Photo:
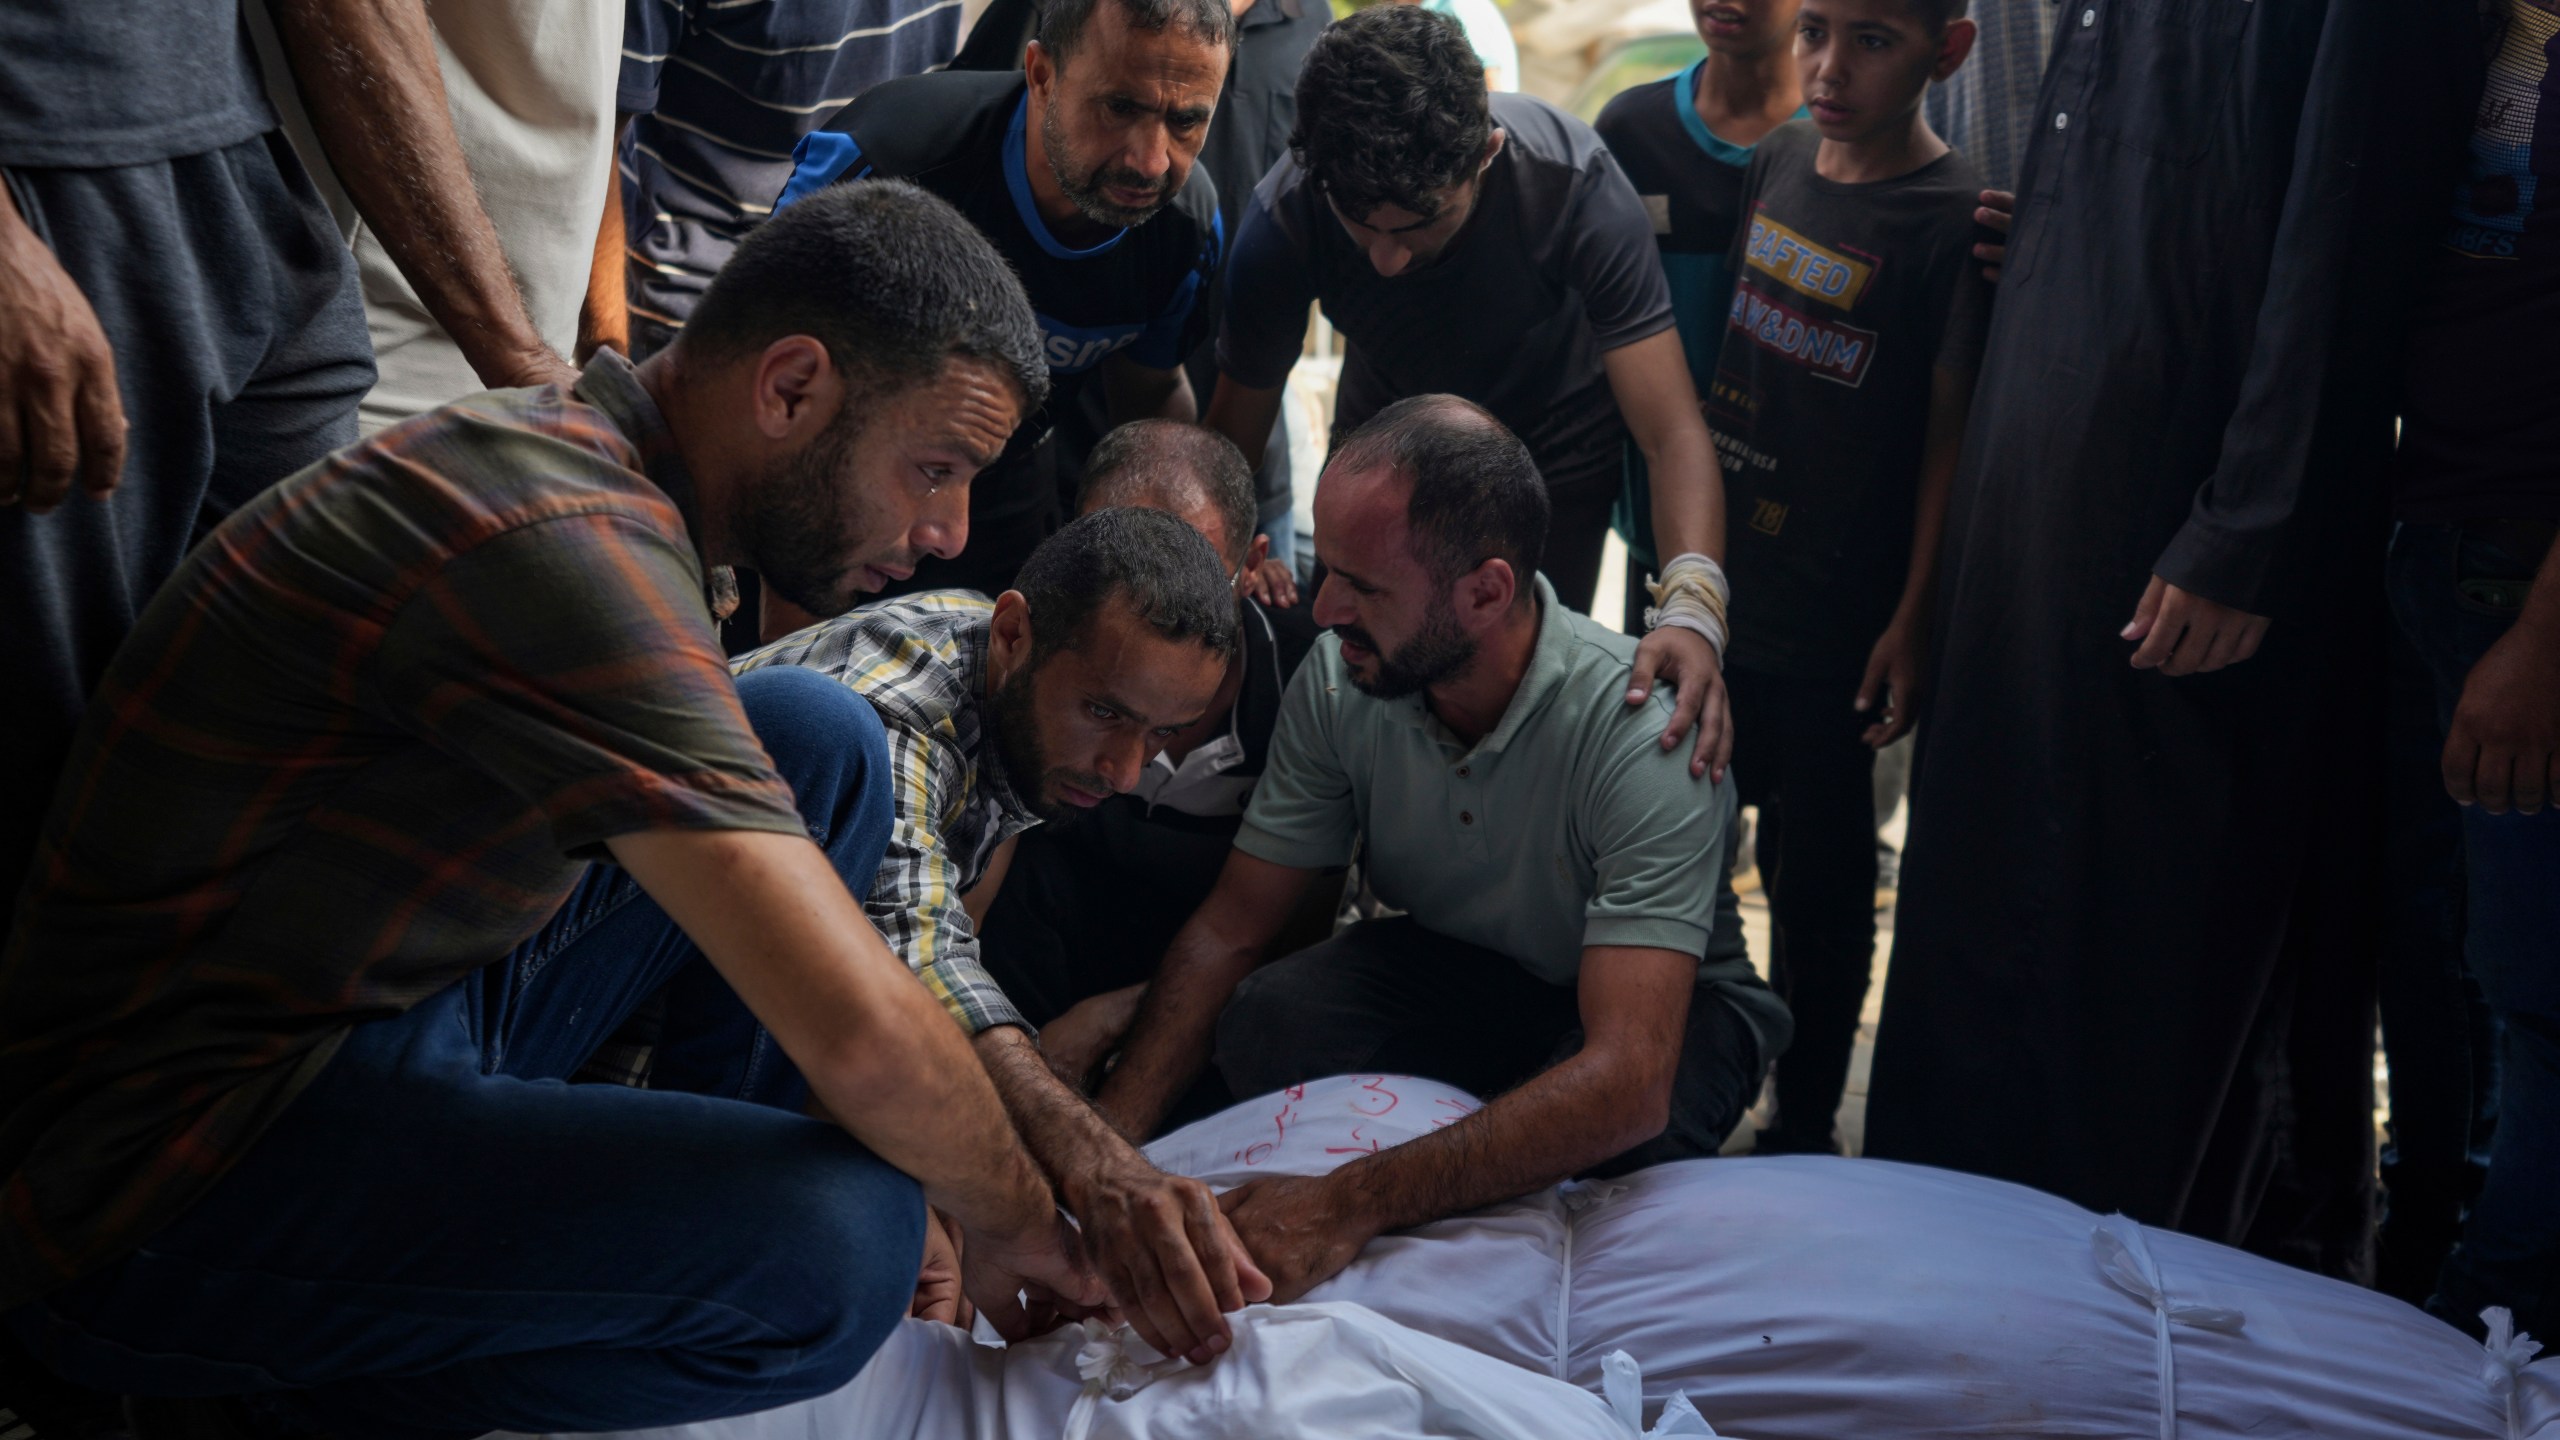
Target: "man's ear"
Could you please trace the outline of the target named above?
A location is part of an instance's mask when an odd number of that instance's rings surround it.
[[[752,411],[756,427],[765,438],[775,441],[805,440],[824,428],[843,399],[841,380],[823,343],[807,335],[790,335],[770,343],[757,359],[753,373]]]
[[[1033,647],[1032,623],[1026,599],[1018,590],[1008,590],[997,596],[991,621],[989,648],[990,688],[999,687],[1030,663]]]
[[[1481,175],[1492,163],[1502,149],[1506,140],[1506,132],[1497,125],[1490,132],[1483,157],[1479,164],[1477,173]]]
[[[1048,92],[1055,82],[1059,68],[1057,59],[1036,39],[1029,42],[1025,49],[1023,67],[1028,90],[1045,105]]]
[[[1269,557],[1272,542],[1268,535],[1256,534],[1248,548],[1241,567],[1243,572],[1250,573],[1258,569]]]
[[[1941,39],[1939,50],[1931,71],[1932,82],[1943,82],[1959,69],[1969,55],[1978,37],[1978,24],[1970,18],[1959,18],[1949,22]]]
[[[1510,609],[1519,590],[1518,578],[1508,561],[1496,557],[1486,559],[1457,580],[1453,600],[1463,627],[1472,632],[1488,629],[1499,621]]]

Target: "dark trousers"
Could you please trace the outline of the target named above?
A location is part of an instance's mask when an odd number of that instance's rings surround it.
[[[0,717],[0,934],[29,861],[57,774],[88,696],[142,608],[199,537],[263,488],[357,438],[357,405],[376,378],[355,267],[335,224],[279,131],[220,150],[149,164],[93,170],[21,168],[5,172],[11,199],[94,309],[113,353],[129,433],[121,487],[104,503],[78,494],[48,516],[0,506]]]
[[[2479,1309],[2494,1304],[2512,1309],[2518,1330],[2548,1336],[2560,1325],[2560,1125],[2560,879],[2560,810],[2547,807],[2536,814],[2493,815],[2474,806],[2460,813],[2467,880],[2466,959],[2502,1027],[2497,1121],[2485,1182],[2428,1308],[2477,1334]],[[2480,526],[2403,524],[2393,537],[2388,572],[2394,615],[2435,678],[2440,719],[2449,722],[2469,670],[2513,625],[2541,554],[2522,554]]]
[[[597,864],[547,925],[506,957],[395,1018],[358,1025],[329,1064],[227,1176],[136,1254],[6,1317],[34,1354],[77,1383],[126,1394],[244,1394],[278,1426],[377,1437],[464,1437],[491,1431],[596,1431],[666,1425],[755,1411],[835,1390],[851,1378],[906,1311],[922,1247],[918,1188],[837,1127],[799,1113],[807,1087],[674,923],[618,868]],[[884,734],[870,707],[833,679],[778,667],[740,679],[747,714],[840,876],[867,892],[895,820]],[[653,1090],[564,1082],[633,1007],[664,987],[670,998]]]
[[[2416,1305],[2434,1292],[2442,1264],[2458,1236],[2463,1211],[2479,1189],[2496,1110],[2495,1022],[2463,958],[2464,914],[2462,811],[2446,792],[2440,765],[2445,736],[2435,678],[2406,635],[2396,629],[2377,641],[2385,654],[2388,734],[2381,761],[2387,814],[2388,934],[2379,969],[2378,1010],[2389,1075],[2390,1120],[2380,1170],[2388,1205],[2378,1237],[2376,1288]]]
[[[1807,680],[1736,669],[1727,673],[1736,738],[1733,770],[1742,803],[1759,807],[1754,846],[1771,913],[1771,981],[1795,1017],[1795,1037],[1776,1065],[1777,1121],[1762,1148],[1829,1150],[1872,967],[1876,928],[1873,904],[1878,871],[1872,779],[1874,754],[1859,737],[1872,719],[1853,710],[1854,680]]]
[[[1504,955],[1427,930],[1408,916],[1356,923],[1324,942],[1260,968],[1241,985],[1217,1023],[1216,1062],[1235,1096],[1256,1096],[1311,1079],[1354,1073],[1408,1074],[1441,1081],[1490,1098],[1579,1052],[1584,1040],[1574,988],[1541,981]],[[1666,1132],[1596,1167],[1603,1176],[1673,1160],[1714,1156],[1756,1096],[1763,1065],[1754,1032],[1733,1005],[1708,986],[1693,992]]]
[[[1145,871],[1125,864],[1096,829],[1105,816],[1084,823],[1038,827],[1023,834],[980,938],[983,964],[1031,1025],[1044,1026],[1084,999],[1150,980],[1171,941],[1209,893],[1226,853],[1226,844],[1203,835],[1192,865]],[[1135,800],[1114,799],[1108,807],[1135,807]]]

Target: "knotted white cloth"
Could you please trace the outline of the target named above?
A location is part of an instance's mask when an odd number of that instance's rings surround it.
[[[2236,1310],[2174,1302],[2142,1238],[2142,1226],[2119,1214],[2108,1217],[2092,1230],[2092,1246],[2100,1271],[2112,1285],[2150,1306],[2154,1313],[2160,1440],[2177,1440],[2174,1354],[2170,1327],[2180,1325],[2224,1333],[2238,1333],[2245,1324],[2245,1314]]]

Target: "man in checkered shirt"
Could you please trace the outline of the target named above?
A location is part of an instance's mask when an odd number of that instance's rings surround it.
[[[881,602],[798,632],[733,662],[740,676],[795,666],[831,675],[869,701],[887,735],[897,818],[866,908],[874,925],[967,1032],[1031,1152],[1057,1184],[1100,1274],[1140,1335],[1162,1352],[1205,1362],[1226,1346],[1221,1314],[1268,1295],[1268,1287],[1203,1184],[1159,1172],[1049,1070],[1023,1016],[981,964],[976,927],[1004,876],[1015,836],[1044,821],[1068,824],[1109,797],[1131,791],[1157,753],[1213,706],[1238,639],[1239,611],[1225,567],[1199,531],[1156,509],[1110,508],[1085,515],[1040,545],[1008,591],[991,601],[968,591],[937,591]]]

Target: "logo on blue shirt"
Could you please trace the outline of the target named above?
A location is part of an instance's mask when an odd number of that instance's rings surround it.
[[[1148,327],[1137,323],[1096,327],[1072,326],[1035,312],[1043,337],[1043,352],[1050,371],[1057,375],[1079,374],[1091,369],[1105,358],[1134,344]]]

